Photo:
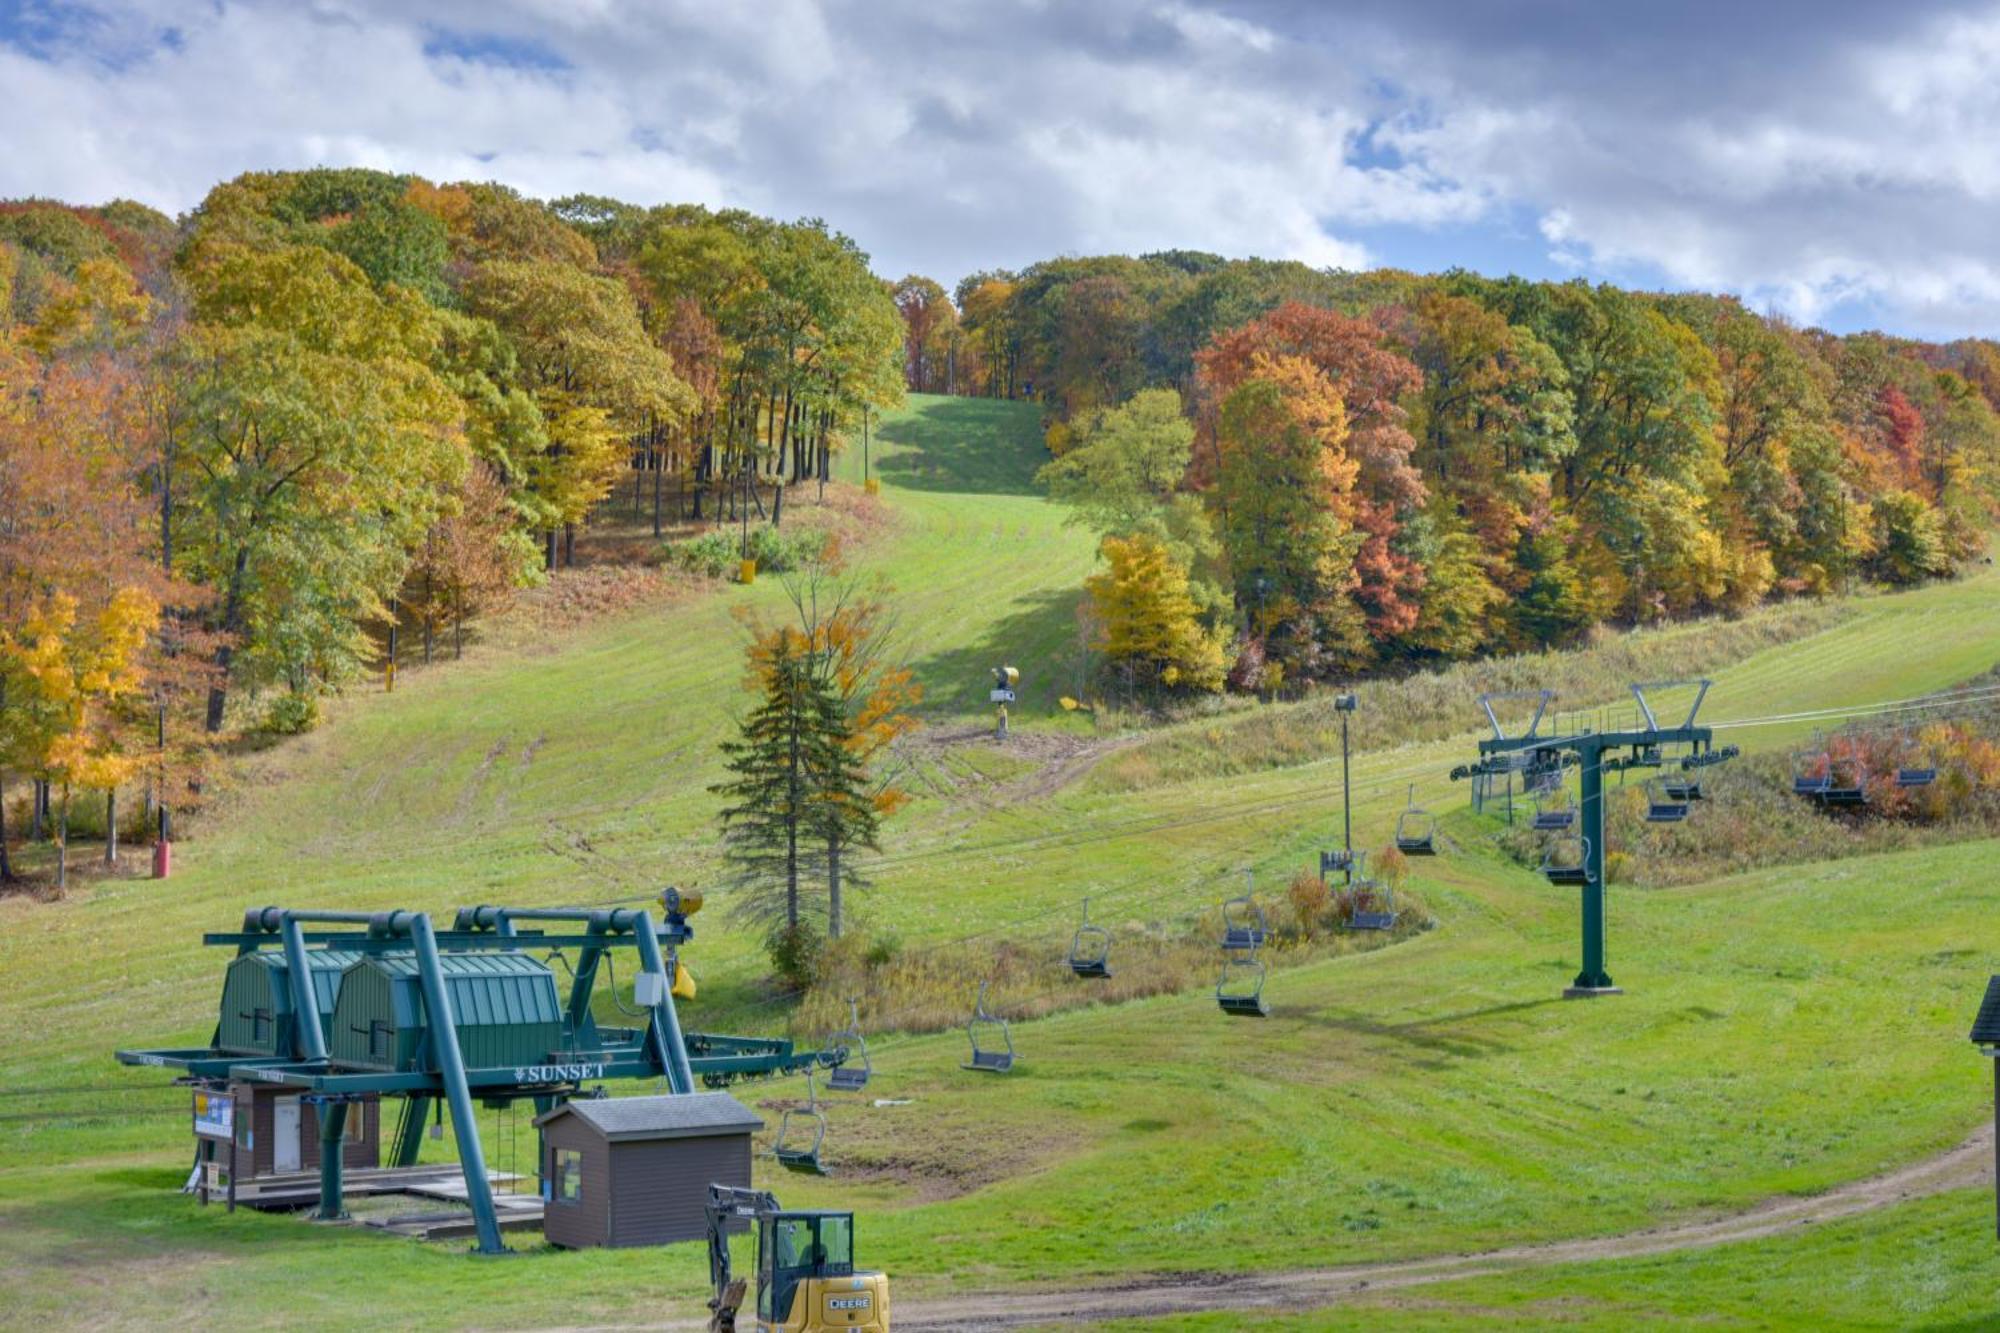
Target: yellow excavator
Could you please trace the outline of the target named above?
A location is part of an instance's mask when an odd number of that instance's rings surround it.
[[[833,1333],[842,1329],[863,1333],[888,1333],[890,1323],[887,1275],[854,1268],[852,1212],[783,1209],[772,1193],[711,1183],[706,1209],[712,1286],[710,1333]],[[749,1281],[732,1275],[728,1235],[733,1223],[748,1223],[756,1232],[756,1302],[754,1318],[739,1323]]]

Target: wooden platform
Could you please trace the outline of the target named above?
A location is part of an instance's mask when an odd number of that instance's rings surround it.
[[[349,1168],[343,1175],[343,1195],[350,1199],[408,1197],[414,1204],[424,1201],[462,1205],[454,1210],[421,1209],[384,1216],[352,1219],[349,1224],[430,1241],[473,1236],[477,1230],[469,1209],[467,1188],[460,1168],[450,1163],[403,1167]],[[317,1171],[261,1177],[237,1183],[237,1205],[272,1210],[307,1208],[320,1202],[320,1180]],[[544,1204],[539,1195],[514,1190],[526,1177],[505,1172],[489,1174],[497,1220],[503,1231],[540,1229]],[[220,1202],[224,1194],[211,1177],[211,1202]]]

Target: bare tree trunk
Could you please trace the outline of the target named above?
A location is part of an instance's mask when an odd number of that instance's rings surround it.
[[[7,846],[7,833],[5,819],[5,801],[4,774],[0,774],[0,882],[13,883],[16,877],[13,870]]]
[[[653,535],[657,540],[662,534],[662,508],[663,476],[665,469],[666,458],[663,449],[654,452],[652,521]]]
[[[241,631],[243,586],[247,572],[248,546],[244,545],[237,550],[229,581],[221,627],[225,639],[216,652],[216,679],[208,694],[205,722],[206,730],[212,734],[220,731],[224,720],[235,636]]]
[[[829,939],[840,939],[842,928],[842,892],[840,855],[841,849],[839,837],[835,834],[828,837],[829,932]]]
[[[69,801],[66,787],[58,820],[57,835],[57,850],[58,854],[56,888],[59,897],[66,891],[68,811]]]
[[[116,792],[113,788],[106,791],[105,807],[106,827],[106,838],[105,861],[107,865],[116,865],[118,844]]]

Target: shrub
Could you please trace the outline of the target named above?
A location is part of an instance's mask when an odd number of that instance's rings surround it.
[[[669,563],[692,572],[714,578],[724,577],[735,569],[739,558],[740,544],[735,536],[719,528],[683,541],[667,544],[664,554]]]
[[[266,711],[261,729],[273,735],[298,735],[314,729],[320,719],[320,710],[317,697],[311,694],[288,691],[275,699]]]
[[[795,926],[779,926],[766,937],[766,951],[774,969],[792,990],[806,990],[819,978],[827,944],[817,929],[804,921]]]
[[[720,527],[683,541],[668,544],[664,549],[664,559],[673,566],[712,578],[730,577],[736,572],[746,546],[742,534]],[[828,540],[824,532],[803,530],[787,532],[762,524],[750,530],[747,541],[748,556],[756,561],[759,572],[780,574],[823,554]]]
[[[1306,939],[1314,938],[1332,903],[1332,891],[1324,879],[1309,870],[1302,870],[1294,875],[1287,888],[1287,897],[1299,934]]]

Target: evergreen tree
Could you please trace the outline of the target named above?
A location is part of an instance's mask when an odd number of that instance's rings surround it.
[[[796,934],[802,926],[802,887],[818,870],[821,811],[816,772],[826,767],[825,747],[839,738],[827,736],[824,692],[817,686],[809,655],[787,635],[769,644],[760,664],[761,701],[743,721],[739,737],[722,745],[732,779],[711,789],[730,803],[721,812],[724,852],[746,893],[737,906],[738,916],[769,926],[774,934]]]

